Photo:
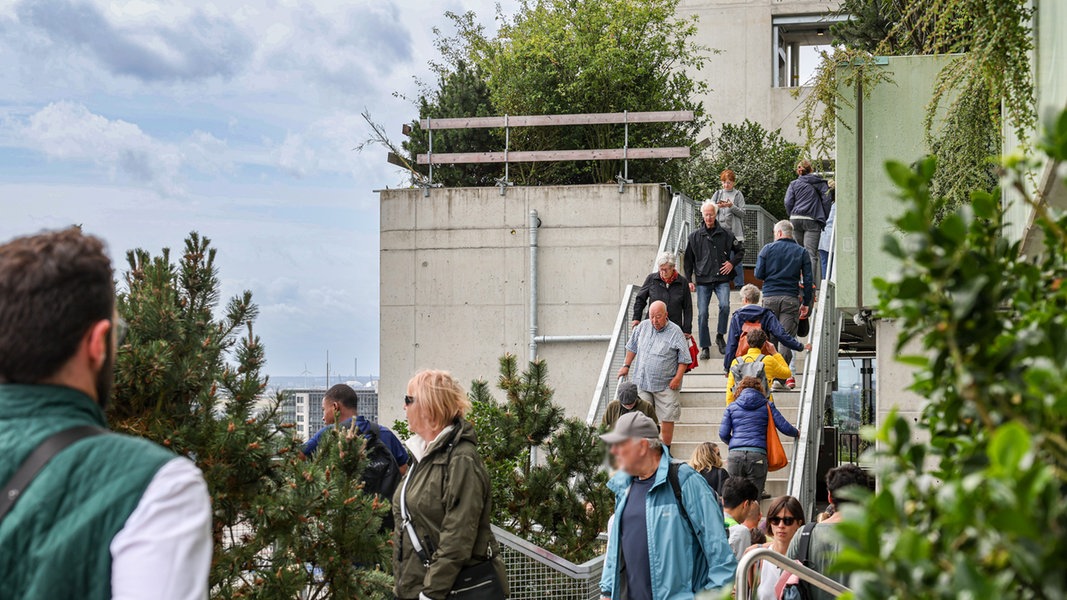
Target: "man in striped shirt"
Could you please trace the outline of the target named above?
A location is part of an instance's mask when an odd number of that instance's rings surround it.
[[[661,301],[655,301],[649,309],[649,318],[636,326],[626,346],[625,364],[618,372],[618,377],[625,377],[633,371],[631,379],[638,388],[640,398],[654,404],[661,426],[661,439],[669,447],[673,438],[674,423],[680,415],[679,392],[684,372],[692,360],[687,342],[681,328],[668,320],[666,305]]]

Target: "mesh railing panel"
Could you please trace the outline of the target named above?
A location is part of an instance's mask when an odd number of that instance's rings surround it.
[[[576,577],[563,573],[549,565],[544,564],[518,551],[502,541],[501,546],[501,556],[507,569],[511,600],[598,600],[600,596],[599,583],[602,571],[599,567],[590,572],[587,576]]]
[[[744,245],[746,253],[743,264],[747,266],[754,266],[760,250],[774,239],[773,230],[774,225],[778,220],[761,206],[747,205],[745,209],[746,213],[743,219],[745,230],[745,238]]]

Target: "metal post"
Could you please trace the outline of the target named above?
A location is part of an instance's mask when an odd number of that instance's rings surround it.
[[[433,154],[433,147],[432,140],[433,136],[432,121],[432,117],[427,117],[428,137],[428,150],[427,157],[429,168],[429,172],[427,185],[424,188],[424,197],[429,197],[429,190],[433,183],[433,164],[432,160]]]
[[[530,335],[529,348],[529,358],[531,362],[537,359],[538,308],[538,281],[537,277],[538,251],[537,230],[540,225],[537,210],[531,209],[529,213],[529,233],[530,269],[529,278],[530,302],[529,331]]]
[[[509,117],[506,113],[504,116],[505,138],[504,160],[505,172],[503,178],[496,179],[496,184],[500,191],[501,196],[505,195],[507,187],[511,187],[513,184],[509,179],[509,159],[510,137]]]
[[[628,111],[624,109],[624,179],[629,179],[628,172]]]

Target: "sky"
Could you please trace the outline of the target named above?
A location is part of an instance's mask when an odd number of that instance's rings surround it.
[[[350,373],[357,358],[361,375],[379,373],[378,287],[379,283],[378,197],[372,190],[405,184],[404,175],[385,162],[385,151],[376,147],[359,152],[354,149],[371,135],[360,113],[366,109],[398,144],[401,125],[415,117],[416,78],[430,79],[427,61],[434,59],[432,27],[449,28],[444,12],[473,10],[492,31],[496,0],[213,1],[0,0],[0,240],[75,224],[106,240],[119,274],[130,248],[179,251],[188,232],[195,231],[213,240],[224,299],[248,288],[261,311],[254,330],[266,346],[269,375],[324,374],[328,350],[333,372]]]

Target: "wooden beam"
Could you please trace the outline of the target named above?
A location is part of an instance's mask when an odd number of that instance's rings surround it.
[[[514,127],[615,124],[632,123],[650,123],[689,122],[695,119],[694,111],[656,111],[652,112],[608,113],[520,116],[507,116],[507,126]],[[490,128],[505,128],[505,117],[499,117],[483,117],[428,119],[422,119],[419,124],[423,130],[430,130]]]
[[[512,163],[590,160],[622,160],[624,156],[624,149],[598,149],[590,150],[511,151],[506,154],[502,152],[442,153],[433,154],[433,165],[497,163],[507,162]],[[662,148],[631,148],[626,151],[625,158],[632,159],[653,159],[688,158],[690,154],[690,147],[664,147]],[[418,154],[418,164],[429,164],[429,156],[425,154]]]

